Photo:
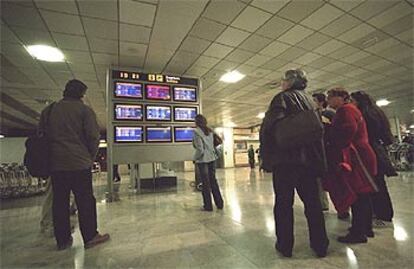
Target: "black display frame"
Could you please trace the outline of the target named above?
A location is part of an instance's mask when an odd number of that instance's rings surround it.
[[[196,110],[196,116],[199,112],[199,110],[198,106],[190,106],[178,105],[174,105],[172,110],[173,114],[173,115],[172,119],[173,117],[174,122],[180,122],[178,123],[187,122],[194,122],[195,119],[187,120],[177,120],[176,117],[175,109],[178,108],[195,108]]]
[[[114,102],[114,106],[113,108],[114,112],[114,116],[113,117],[114,121],[120,121],[137,122],[143,122],[143,121],[145,117],[145,109],[143,104],[127,103],[118,103]],[[140,106],[141,108],[142,115],[141,119],[117,119],[116,111],[116,107],[119,105],[134,106]]]
[[[197,87],[184,86],[178,85],[173,85],[172,90],[172,97],[174,102],[192,103],[196,104],[198,101]],[[190,100],[177,100],[175,97],[175,90],[176,88],[180,88],[193,89],[195,94],[195,99],[194,101]]]
[[[133,125],[114,125],[113,130],[114,137],[113,135],[113,137],[114,143],[119,144],[140,144],[144,143],[145,139],[145,127],[141,125],[137,126]],[[142,132],[142,137],[141,141],[118,141],[116,138],[116,128],[119,128],[117,127],[132,128],[141,128]]]
[[[174,126],[174,142],[177,143],[187,143],[192,142],[192,138],[190,141],[178,141],[176,138],[176,130],[179,129],[186,129],[190,128],[194,130],[195,133],[196,127],[194,126]]]
[[[172,126],[145,126],[145,142],[148,143],[173,143],[174,140],[173,135],[173,130]],[[170,138],[170,140],[166,141],[153,141],[149,140],[148,135],[148,129],[151,128],[169,128]]]
[[[172,100],[172,92],[171,85],[160,84],[156,83],[145,83],[144,86],[144,92],[145,100],[153,101],[166,102],[171,102]],[[169,99],[165,99],[149,98],[148,96],[148,92],[147,87],[149,86],[161,86],[168,87],[169,91]]]
[[[113,97],[118,99],[133,100],[144,100],[145,92],[144,94],[145,88],[145,87],[144,83],[140,82],[136,82],[116,80],[116,81],[113,82]],[[141,85],[141,97],[124,96],[120,96],[116,95],[116,87],[117,83],[130,84],[137,85]]]

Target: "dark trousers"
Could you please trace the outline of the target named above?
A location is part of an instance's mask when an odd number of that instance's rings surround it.
[[[223,201],[218,184],[216,179],[215,172],[215,161],[208,163],[197,163],[197,164],[202,182],[202,192],[204,207],[204,209],[208,210],[212,210],[212,204],[211,195],[212,193],[215,204],[218,208],[223,208]]]
[[[70,214],[69,210],[70,206],[69,199],[71,190],[74,193],[75,199],[78,209],[78,216],[80,229],[84,243],[90,241],[97,233],[97,224],[96,201],[93,194],[92,183],[92,174],[90,169],[86,169],[88,170],[52,172],[53,201],[53,217],[55,237],[58,245],[63,245],[67,243],[71,235],[70,218]]]
[[[370,194],[358,194],[358,198],[351,207],[352,215],[352,226],[350,232],[358,236],[365,236],[367,232],[372,230],[372,211],[371,207]]]
[[[393,206],[391,200],[385,180],[385,178],[384,174],[380,174],[375,177],[377,186],[378,186],[379,191],[371,194],[371,198],[373,214],[374,214],[376,218],[385,221],[392,221],[394,215]]]
[[[322,208],[319,196],[317,177],[312,175],[307,168],[295,166],[286,166],[282,167],[277,167],[273,173],[273,184],[275,195],[274,217],[275,219],[277,243],[279,247],[285,251],[291,252],[294,244],[294,234],[293,230],[294,220],[293,210],[294,198],[294,190],[296,189],[298,194],[304,205],[305,211],[304,211],[307,221],[309,232],[309,238],[311,247],[317,251],[323,251],[328,247],[329,241],[326,232],[324,216],[322,212]]]
[[[113,181],[115,182],[119,182],[121,181],[121,177],[120,177],[118,169],[118,165],[113,165]]]
[[[249,159],[249,162],[250,168],[253,168],[251,169],[255,168],[255,160],[253,159]]]

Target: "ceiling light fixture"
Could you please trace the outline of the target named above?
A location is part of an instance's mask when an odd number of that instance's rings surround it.
[[[378,106],[380,107],[389,105],[391,102],[386,99],[381,99],[377,101],[376,102],[377,106]]]
[[[257,117],[258,118],[263,119],[265,116],[265,112],[262,112],[258,114]]]
[[[5,136],[0,134],[0,138],[4,138]]]
[[[414,124],[412,125],[409,126],[410,129],[414,129]]]
[[[227,83],[235,83],[239,81],[245,77],[245,75],[241,73],[236,70],[232,71],[231,71],[221,76],[220,81]]]
[[[31,56],[38,60],[50,62],[63,62],[65,58],[63,53],[57,48],[46,45],[31,45],[29,46],[25,46],[25,48]]]

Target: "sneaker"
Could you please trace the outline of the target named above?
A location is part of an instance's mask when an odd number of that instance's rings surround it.
[[[57,250],[59,251],[64,250],[71,247],[73,243],[73,239],[71,235],[67,243],[60,245],[57,246]]]
[[[94,238],[87,242],[84,246],[85,249],[91,248],[97,245],[105,242],[109,240],[110,239],[110,235],[109,234],[105,234],[101,235],[102,234],[97,233]]]
[[[287,251],[282,249],[278,243],[276,243],[275,246],[275,248],[282,256],[290,258],[291,256],[292,258],[292,251]]]
[[[343,243],[350,244],[367,243],[367,237],[364,235],[357,235],[350,233],[346,234],[348,235],[338,237],[337,240],[338,242]]]

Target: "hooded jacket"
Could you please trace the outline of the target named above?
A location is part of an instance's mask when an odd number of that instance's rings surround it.
[[[274,141],[273,136],[274,128],[278,128],[278,122],[288,116],[302,111],[316,108],[312,98],[303,90],[289,89],[278,93],[273,99],[266,113],[261,126],[260,133],[260,151],[264,169],[268,171],[272,171],[281,166],[290,165],[307,167],[318,175],[323,175],[327,169],[323,138],[319,141],[311,145],[288,150],[283,150],[277,147]],[[301,128],[299,125],[294,127]]]

